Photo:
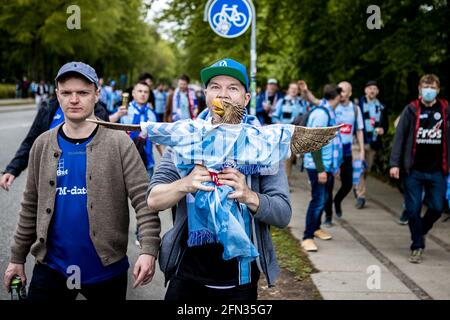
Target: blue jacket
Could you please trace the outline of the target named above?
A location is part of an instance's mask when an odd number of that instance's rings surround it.
[[[260,201],[260,205],[257,211],[252,217],[252,228],[254,231],[252,240],[260,255],[257,259],[258,268],[266,275],[267,281],[269,286],[273,286],[279,274],[280,270],[278,266],[270,232],[270,225],[281,228],[286,227],[289,223],[292,215],[288,185],[283,162],[280,162],[280,167],[278,173],[274,175],[260,176],[251,176],[251,189],[258,194]],[[174,274],[178,266],[180,255],[183,249],[187,245],[186,234],[188,229],[187,216],[186,197],[183,197],[178,203],[174,226],[163,236],[159,256],[159,262],[160,268],[165,276],[166,284]],[[154,187],[160,184],[168,184],[180,179],[180,177],[172,160],[172,148],[167,148],[155,173],[152,178],[151,183],[147,192],[147,196]]]

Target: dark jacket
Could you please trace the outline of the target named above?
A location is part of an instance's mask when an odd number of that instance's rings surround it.
[[[379,136],[376,141],[371,141],[371,140],[368,135],[366,129],[366,123],[365,121],[368,117],[368,115],[364,113],[364,111],[363,104],[367,102],[367,100],[365,96],[364,96],[359,99],[359,103],[358,107],[359,107],[363,118],[364,130],[363,129],[364,137],[364,143],[366,144],[370,144],[373,150],[378,150],[382,148],[382,142]],[[380,101],[380,110],[381,108],[380,121],[376,123],[375,124],[375,128],[379,127],[383,128],[385,134],[386,134],[389,128],[388,116],[387,111],[385,105],[383,105]]]
[[[406,106],[404,110],[402,111],[395,135],[390,158],[390,167],[398,167],[408,172],[412,168],[415,155],[415,144],[417,135],[417,131],[419,127],[420,105],[420,100],[415,100]],[[448,171],[448,165],[450,162],[450,145],[449,147],[450,135],[449,125],[450,121],[450,111],[447,100],[442,99],[438,99],[441,105],[443,118],[447,120],[443,122],[443,144],[442,167],[442,172],[446,175]]]
[[[58,108],[59,104],[57,99],[53,99],[48,103],[43,103],[35,117],[28,133],[24,140],[22,142],[14,157],[8,165],[3,173],[10,173],[16,177],[20,175],[20,173],[26,169],[28,164],[29,155],[32,145],[39,135],[49,130],[54,116]],[[105,107],[101,103],[97,103],[95,107],[95,115],[102,120],[109,121],[109,118]]]
[[[263,107],[263,103],[265,100],[265,92],[267,91],[262,91],[256,98],[256,115],[261,124],[272,124],[272,121],[271,117],[268,112],[265,111]],[[276,95],[277,102],[278,101],[284,97],[283,93],[279,91],[276,91],[275,95]],[[276,104],[272,107],[275,108]]]

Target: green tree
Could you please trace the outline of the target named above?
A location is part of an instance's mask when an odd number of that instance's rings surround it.
[[[41,78],[52,79],[61,64],[73,60],[82,60],[94,66],[99,74],[109,78],[116,77],[123,73],[127,74],[133,82],[137,76],[138,72],[151,71],[154,67],[166,77],[173,76],[175,55],[171,46],[159,37],[154,27],[144,21],[149,7],[141,0],[85,0],[69,1],[51,0],[43,2],[36,0],[23,0],[19,1],[0,1],[0,30],[4,36],[0,41],[1,56],[0,67],[10,77],[26,74],[31,75],[33,79]],[[81,29],[68,29],[66,22],[71,14],[66,12],[69,5],[76,5],[80,8],[81,18]]]

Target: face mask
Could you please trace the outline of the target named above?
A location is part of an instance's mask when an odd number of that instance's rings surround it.
[[[437,95],[437,91],[436,89],[428,88],[422,88],[421,90],[421,94],[424,101],[429,102],[433,102]]]

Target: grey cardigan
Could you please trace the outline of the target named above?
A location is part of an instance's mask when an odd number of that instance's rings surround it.
[[[86,166],[87,206],[91,239],[104,267],[120,260],[126,255],[128,239],[129,223],[129,216],[128,197],[136,212],[136,216],[140,231],[141,244],[142,248],[141,253],[157,255],[160,243],[160,221],[157,213],[151,213],[146,203],[146,191],[148,184],[148,178],[146,170],[135,146],[126,133],[99,127],[95,137],[87,144],[86,151],[87,162]],[[59,126],[40,135],[34,143],[29,158],[27,180],[22,202],[19,220],[12,244],[10,262],[15,263],[24,263],[30,250],[38,262],[43,263],[47,250],[47,236],[49,227],[54,211],[56,188],[56,176],[58,160],[62,152],[59,147],[57,140]]]
[[[272,225],[280,228],[284,228],[289,224],[292,212],[291,211],[290,196],[288,188],[288,184],[283,162],[281,162],[279,170],[276,175],[268,176],[251,176],[251,189],[257,193],[260,200],[260,204],[258,210],[252,217],[252,240],[258,250],[260,255],[257,260],[257,264],[260,270],[266,275],[267,281],[269,286],[273,286],[280,270],[278,266],[269,228]],[[186,243],[181,241],[183,233],[187,231],[187,216],[186,199],[184,196],[178,203],[174,225],[163,237],[159,257],[159,263],[161,270],[165,273],[166,284],[174,273],[179,261],[179,256]],[[167,148],[155,173],[152,177],[149,189],[147,195],[156,186],[160,184],[168,184],[180,179],[180,177],[172,160],[172,148]]]

